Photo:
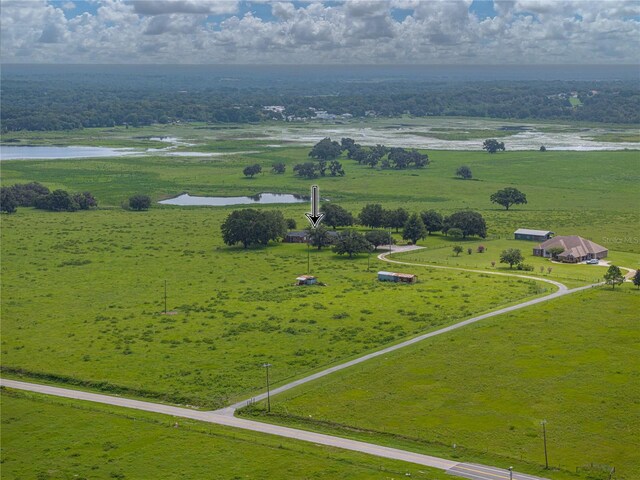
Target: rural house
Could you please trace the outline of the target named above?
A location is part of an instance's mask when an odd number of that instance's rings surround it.
[[[291,231],[286,234],[282,242],[289,243],[309,243],[309,234],[305,231]],[[336,231],[331,230],[327,231],[327,233],[333,243],[335,241],[339,234],[340,233]]]
[[[563,248],[565,250],[557,256],[559,260],[569,263],[576,263],[592,259],[599,259],[607,257],[608,253],[608,249],[593,242],[576,235],[570,236],[558,236],[550,239],[542,243],[533,249],[533,256],[552,257],[548,250],[555,247]]]
[[[308,240],[308,236],[307,232],[303,231],[289,231],[286,235],[283,241],[286,243],[306,243]]]
[[[413,274],[396,273],[392,272],[380,271],[378,273],[378,280],[381,281],[399,282],[404,283],[415,283],[417,280],[417,276]]]
[[[543,242],[551,238],[554,233],[555,232],[538,230],[520,228],[514,232],[515,240],[523,240]]]

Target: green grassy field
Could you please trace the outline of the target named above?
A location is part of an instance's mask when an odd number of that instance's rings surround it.
[[[178,478],[193,479],[275,479],[386,479],[407,476],[422,479],[443,479],[452,477],[434,469],[292,440],[183,419],[82,402],[74,401],[2,389],[2,477],[16,479],[174,479]]]
[[[640,418],[636,405],[640,394],[639,363],[631,360],[638,357],[638,328],[636,312],[640,304],[640,292],[628,283],[621,288],[602,287],[487,320],[371,361],[272,398],[272,421],[363,438],[373,441],[452,457],[459,456],[498,465],[510,463],[523,469],[545,466],[540,421],[546,419],[550,466],[562,470],[557,474],[537,472],[555,479],[590,464],[615,466],[617,479],[637,479],[640,463],[636,450]]]
[[[432,208],[446,215],[464,207],[479,210],[488,223],[488,239],[461,241],[435,234],[417,243],[428,249],[395,257],[412,262],[488,269],[504,246],[517,246],[530,253],[531,242],[510,241],[516,228],[534,228],[584,236],[611,249],[610,260],[631,268],[638,267],[640,213],[638,209],[639,152],[503,152],[427,151],[433,163],[425,170],[374,170],[343,158],[346,177],[310,180],[293,177],[292,166],[307,159],[308,148],[270,140],[260,135],[261,124],[241,128],[201,125],[131,129],[89,129],[77,132],[16,132],[22,143],[94,145],[158,148],[167,144],[148,139],[157,135],[175,136],[197,145],[177,147],[177,151],[230,153],[213,157],[152,156],[103,159],[31,161],[2,161],[2,185],[34,181],[72,191],[91,191],[98,199],[100,210],[55,214],[20,207],[17,214],[1,216],[2,344],[3,375],[23,375],[43,381],[211,408],[250,396],[264,388],[263,362],[269,361],[276,386],[325,367],[476,314],[552,291],[551,285],[528,280],[390,264],[363,255],[351,261],[327,251],[309,253],[311,269],[327,287],[294,288],[294,277],[307,272],[306,246],[275,244],[265,249],[228,248],[221,243],[220,224],[233,208],[155,206],[147,213],[123,211],[119,205],[134,193],[147,193],[157,200],[188,192],[194,195],[251,195],[263,192],[308,194],[311,183],[320,185],[322,196],[356,213],[367,203],[380,202],[386,208],[404,207],[416,212]],[[570,470],[589,462],[612,463],[624,472],[635,465],[627,452],[629,433],[621,424],[624,410],[633,408],[635,398],[619,391],[618,377],[603,370],[590,377],[585,368],[612,355],[630,355],[625,343],[632,337],[637,294],[627,284],[618,292],[599,291],[507,316],[517,335],[498,319],[435,340],[426,345],[358,367],[363,382],[371,380],[371,368],[385,368],[374,380],[390,389],[376,397],[363,390],[351,395],[341,382],[354,372],[327,379],[339,386],[334,393],[315,386],[283,404],[299,423],[309,415],[330,422],[301,422],[310,428],[335,428],[331,422],[356,426],[365,438],[503,466],[517,460],[531,473],[541,473],[537,417],[544,416],[563,432],[565,442],[554,446],[562,452],[551,464]],[[577,287],[601,277],[602,267],[554,265],[551,273],[538,271],[550,263],[527,256],[536,274]],[[526,193],[529,203],[507,211],[489,202],[491,192],[512,185]],[[374,273],[380,269],[417,273],[421,282],[413,286],[378,284]],[[302,228],[308,204],[257,207],[280,208]],[[622,329],[604,330],[600,314],[618,311]],[[253,179],[242,178],[243,167],[259,162],[266,172]],[[455,169],[467,164],[473,171],[473,181],[455,179]],[[473,246],[473,255],[452,256],[452,245]],[[168,308],[177,314],[162,315],[164,280],[168,285]],[[286,175],[270,174],[271,163],[286,162]],[[553,361],[552,354],[577,368],[576,376]],[[590,392],[604,395],[603,411],[595,408]],[[567,426],[559,414],[568,411],[567,420],[583,421],[578,427]],[[433,391],[437,402],[425,406],[421,400]],[[534,334],[529,343],[518,343],[529,328]],[[585,336],[581,311],[594,336]],[[483,255],[474,251],[480,242],[489,248]],[[504,386],[524,387],[520,397]],[[435,387],[425,387],[424,378],[439,380]],[[419,123],[405,118],[386,120],[415,125]],[[573,394],[577,384],[585,386],[584,395]],[[303,132],[313,132],[311,125],[296,125]],[[554,367],[545,378],[541,365]],[[620,375],[633,375],[623,366]],[[509,271],[498,263],[494,270]]]
[[[295,277],[307,271],[307,247],[285,243],[264,249],[229,248],[222,245],[218,228],[228,209],[197,208],[193,209],[158,209],[142,213],[108,210],[56,214],[25,209],[3,219],[2,359],[4,369],[22,369],[31,373],[63,377],[70,382],[87,382],[106,389],[124,388],[132,393],[197,405],[215,406],[262,388],[263,376],[260,366],[265,360],[274,364],[273,380],[279,382],[327,365],[514,301],[554,290],[552,286],[520,279],[486,278],[478,274],[411,268],[422,280],[415,286],[391,285],[377,282],[375,271],[388,266],[372,256],[370,272],[365,254],[352,261],[325,250],[309,252],[312,270],[327,287],[293,287]],[[168,309],[177,311],[177,315],[163,315],[164,279],[168,282]],[[490,284],[491,294],[481,294]]]
[[[490,235],[509,236],[519,227],[552,230],[559,234],[580,234],[614,250],[640,253],[636,227],[640,219],[637,209],[628,208],[639,201],[637,192],[639,155],[638,151],[600,152],[503,152],[492,155],[482,152],[448,151],[427,151],[433,163],[426,169],[401,171],[372,169],[343,158],[346,177],[309,180],[293,177],[292,166],[307,159],[308,147],[268,148],[260,141],[221,139],[217,137],[189,150],[256,151],[260,153],[231,155],[220,157],[146,157],[84,160],[32,161],[4,161],[2,185],[30,181],[39,181],[53,188],[64,188],[74,191],[90,190],[94,194],[102,207],[118,206],[134,193],[147,193],[158,199],[174,196],[186,191],[194,195],[251,195],[263,192],[307,194],[312,181],[320,186],[322,195],[357,212],[367,202],[381,202],[388,208],[402,206],[414,211],[434,209],[446,214],[465,207],[480,210],[487,220]],[[507,211],[489,201],[491,193],[510,185],[515,185],[526,194],[529,203]],[[267,173],[252,179],[244,179],[241,173],[244,166],[259,162]],[[456,168],[464,164],[471,168],[475,181],[465,181],[454,178]],[[283,160],[288,166],[286,175],[268,173],[272,164]],[[145,131],[127,134],[131,137],[150,133]]]
[[[580,264],[564,264],[533,255],[533,249],[539,242],[502,239],[496,240],[468,239],[464,240],[433,236],[430,242],[435,242],[434,247],[412,252],[396,254],[391,259],[411,263],[428,264],[477,269],[508,273],[531,275],[561,282],[570,287],[574,287],[601,282],[608,268],[604,266]],[[525,263],[534,267],[533,271],[519,271],[516,267],[510,268],[508,264],[500,264],[500,255],[502,251],[511,248],[519,249],[523,253]],[[640,256],[632,253],[610,251],[608,256],[605,260],[612,264],[633,269],[640,269]],[[453,245],[460,245],[465,250],[457,256],[453,251]],[[481,244],[486,249],[484,253],[478,253],[477,249]],[[472,253],[468,254],[468,248],[472,248]],[[490,262],[496,262],[494,267]],[[552,268],[550,273],[547,268]]]

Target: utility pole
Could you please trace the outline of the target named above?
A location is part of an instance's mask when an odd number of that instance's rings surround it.
[[[308,255],[307,256],[307,274],[310,275],[310,244],[308,239],[307,241],[307,247],[308,245],[307,251]]]
[[[266,376],[267,396],[267,412],[270,413],[270,392],[269,371],[269,367],[272,365],[269,363],[265,363],[262,365],[266,370]]]
[[[546,420],[542,420],[543,434],[544,447],[545,457],[545,469],[549,469],[548,460],[547,446],[546,435]]]

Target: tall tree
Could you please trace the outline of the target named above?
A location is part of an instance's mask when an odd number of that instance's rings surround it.
[[[484,219],[479,212],[468,210],[464,210],[455,213],[445,218],[443,224],[443,231],[453,228],[461,229],[463,238],[472,235],[476,235],[482,238],[486,238],[486,224]]]
[[[375,251],[379,245],[386,245],[393,244],[394,242],[390,232],[383,230],[368,230],[364,235],[366,239],[369,243],[373,245]]]
[[[428,210],[430,211],[425,211],[420,214],[424,224],[429,235],[433,232],[441,231],[443,226],[443,216],[439,213],[434,210]]]
[[[318,167],[316,163],[312,162],[307,162],[298,164],[293,167],[293,170],[297,176],[311,179],[318,177]]]
[[[333,176],[344,176],[345,172],[340,162],[339,162],[335,160],[331,161],[329,165],[330,175]]]
[[[401,207],[394,210],[384,210],[384,227],[395,228],[397,233],[399,229],[404,227],[406,223],[409,218],[409,213],[403,208]]]
[[[333,251],[339,255],[348,254],[350,258],[359,253],[371,251],[372,245],[367,241],[363,235],[354,230],[346,230],[341,232],[340,232],[334,244]]]
[[[604,275],[604,279],[607,284],[611,285],[614,290],[616,285],[622,284],[624,281],[624,277],[619,267],[612,264]]]
[[[421,218],[418,214],[414,213],[408,219],[405,224],[402,235],[403,239],[408,240],[415,244],[419,240],[425,237],[427,233],[425,226]]]
[[[277,162],[272,165],[272,172],[276,174],[283,174],[285,173],[286,167],[285,163],[281,162]]]
[[[361,225],[368,226],[372,228],[378,228],[383,226],[384,222],[384,210],[380,204],[367,204],[362,210],[359,215],[359,220]]]
[[[489,153],[495,153],[499,150],[505,151],[505,146],[503,142],[499,142],[498,140],[494,139],[488,139],[483,142],[483,149],[484,149]]]
[[[507,187],[492,194],[490,197],[491,202],[499,204],[505,207],[506,210],[509,210],[509,207],[515,204],[527,204],[527,199],[525,194],[515,188],[511,187]]]
[[[323,203],[321,206],[321,210],[325,215],[322,222],[336,229],[336,227],[349,226],[354,225],[354,219],[353,215],[341,206],[333,203]]]
[[[636,271],[632,279],[633,284],[640,289],[640,270],[636,270]]]
[[[333,239],[328,230],[326,226],[321,224],[316,228],[312,228],[310,225],[306,230],[310,244],[320,250],[324,247],[333,244]]]
[[[230,213],[221,226],[223,241],[228,245],[233,245],[240,242],[247,249],[249,245],[258,244],[267,245],[271,240],[276,241],[286,235],[286,222],[281,211],[260,211],[253,209],[244,209],[242,210],[236,210]]]
[[[500,262],[509,264],[510,268],[511,268],[515,265],[523,262],[524,258],[520,250],[519,249],[509,248],[510,249],[503,250],[500,255]]]
[[[259,164],[255,164],[245,167],[243,170],[244,175],[253,178],[254,175],[261,173],[262,169],[262,168]]]
[[[0,190],[0,211],[7,213],[14,213],[17,209],[18,203],[14,195],[12,190],[8,187],[2,187]]]
[[[308,156],[319,160],[328,161],[333,160],[340,156],[342,152],[341,145],[337,142],[331,140],[328,136],[315,145],[309,153]]]

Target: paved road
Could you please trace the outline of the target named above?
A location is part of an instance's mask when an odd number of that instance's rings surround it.
[[[408,462],[444,470],[453,475],[460,476],[474,480],[545,480],[541,478],[492,467],[456,462],[440,458],[342,438],[237,418],[233,416],[236,409],[254,401],[258,401],[267,398],[264,393],[222,409],[211,412],[207,412],[111,396],[15,381],[0,379],[0,384],[4,386],[75,399],[95,402],[165,414],[291,438]],[[524,275],[404,262],[387,259],[386,255],[400,251],[397,247],[394,251],[381,254],[379,258],[387,262],[436,268],[515,277],[537,280],[555,285],[559,289],[551,294],[471,318],[438,330],[424,334],[406,341],[330,368],[271,390],[271,394],[274,395],[319,378],[424,340],[491,317],[523,308],[555,298],[594,287],[594,284],[569,290],[563,283],[547,279]],[[403,248],[404,251],[421,247]]]
[[[477,480],[490,480],[509,479],[509,471],[485,466],[459,463],[445,459],[348,439],[247,420],[212,412],[208,412],[100,394],[4,379],[0,379],[0,386],[74,399],[93,402],[186,418],[232,427],[290,438],[327,446],[364,453],[380,457],[404,461],[411,463],[443,470],[454,475]],[[513,472],[513,480],[546,480],[539,477],[534,477]]]
[[[472,272],[478,274],[489,274],[514,277],[540,281],[552,284],[557,287],[557,291],[545,296],[537,298],[471,318],[443,328],[421,335],[400,343],[329,368],[270,390],[270,395],[275,395],[309,382],[369,360],[406,347],[430,338],[494,316],[520,309],[582,290],[592,288],[591,285],[570,290],[562,283],[552,280],[525,275],[478,270],[403,262],[387,259],[387,255],[401,251],[416,250],[424,247],[398,247],[393,251],[381,254],[377,258],[393,263]],[[237,409],[252,403],[266,399],[268,393],[264,392],[251,398],[236,403],[230,406],[216,411],[216,413],[232,416]]]

